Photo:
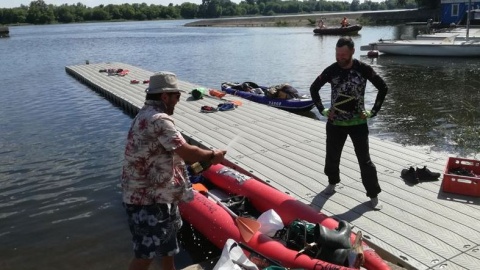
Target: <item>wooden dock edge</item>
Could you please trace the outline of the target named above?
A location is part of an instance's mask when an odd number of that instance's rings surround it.
[[[96,85],[88,80],[84,77],[69,67],[65,67],[66,72],[73,77],[96,92],[110,101],[121,108],[126,113],[133,117],[138,113],[139,109],[133,103],[123,99],[117,96],[110,92],[106,89]]]

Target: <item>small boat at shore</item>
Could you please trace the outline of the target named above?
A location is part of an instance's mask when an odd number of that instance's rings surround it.
[[[9,28],[6,26],[0,26],[0,38],[7,37],[9,37]]]
[[[179,204],[182,217],[216,246],[221,249],[229,238],[239,242],[243,242],[256,251],[288,268],[315,269],[335,269],[340,270],[355,269],[311,257],[298,251],[287,248],[282,242],[259,231],[250,231],[250,239],[245,239],[242,227],[245,222],[231,214],[226,202],[233,202],[231,205],[240,200],[232,198],[244,197],[255,210],[261,213],[272,210],[280,216],[282,223],[287,225],[298,219],[317,224],[326,228],[333,230],[340,227],[341,222],[329,217],[322,213],[263,182],[245,175],[233,169],[217,163],[204,171],[201,176],[208,182],[199,182],[209,191],[205,193],[195,192],[193,201]],[[391,268],[370,248],[362,242],[364,262],[362,268],[370,270],[386,270]],[[357,236],[353,233],[345,234],[347,242],[355,242]]]
[[[420,40],[449,40],[454,39],[457,41],[466,41],[467,39],[467,30],[464,28],[456,28],[452,29],[449,29],[442,32],[437,32],[430,34],[420,34],[415,37],[415,39]],[[480,29],[470,29],[469,31],[468,40],[480,41]]]
[[[313,30],[314,34],[319,35],[357,35],[360,30],[362,29],[362,25],[356,24],[355,25],[351,25],[344,27],[339,27],[329,28],[331,27],[316,28]]]
[[[472,12],[467,11],[467,23],[465,31],[461,30],[457,34],[442,36],[441,33],[438,37],[434,34],[424,35],[416,39],[394,40],[383,40],[381,39],[377,42],[371,43],[365,46],[361,46],[360,50],[372,52],[376,51],[387,54],[413,56],[420,56],[453,57],[480,57],[480,40],[470,38],[470,16]],[[465,36],[457,39],[461,35],[464,31]],[[472,1],[470,0],[468,6],[472,7]]]

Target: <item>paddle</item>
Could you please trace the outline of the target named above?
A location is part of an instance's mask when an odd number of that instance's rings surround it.
[[[242,248],[250,252],[251,253],[257,254],[257,255],[265,260],[270,265],[263,266],[265,267],[274,265],[275,266],[281,266],[280,262],[277,261],[270,258],[255,250],[249,246],[244,243],[240,243],[242,242],[238,243]],[[248,258],[258,266],[258,263],[260,262],[254,262],[256,261],[251,258]]]
[[[220,206],[225,210],[233,217],[242,237],[245,242],[249,242],[253,236],[260,228],[261,224],[255,220],[249,218],[241,217],[237,215],[225,205],[221,201],[221,200],[211,193],[208,190],[202,183],[196,183],[192,185],[194,189],[201,193],[205,193],[211,198]]]
[[[350,251],[348,256],[349,266],[355,268],[360,268],[360,266],[364,264],[365,261],[364,254],[363,246],[362,245],[363,235],[361,231],[358,231],[355,238],[351,251]]]

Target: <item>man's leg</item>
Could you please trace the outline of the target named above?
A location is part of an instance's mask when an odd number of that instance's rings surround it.
[[[147,270],[156,255],[162,258],[160,262],[163,270],[173,270],[175,269],[173,256],[179,252],[179,248],[176,235],[179,229],[182,225],[182,221],[176,204],[156,204],[143,206],[133,205],[125,205],[126,207],[130,229],[134,246],[135,257],[130,264],[129,270]]]
[[[174,256],[163,256],[161,259],[161,269],[164,270],[175,270],[174,260]]]
[[[164,208],[163,212],[164,212],[163,216],[165,217],[169,216],[168,221],[160,222],[158,224],[164,223],[162,231],[167,232],[164,237],[159,238],[162,244],[158,251],[161,256],[160,266],[162,270],[175,270],[174,257],[175,254],[178,254],[179,248],[177,237],[178,232],[182,226],[182,222],[178,206],[175,202],[174,204],[166,204],[162,205]]]
[[[131,260],[128,270],[147,270],[151,264],[153,260],[152,251],[154,254],[154,249],[150,250],[146,247],[142,245],[142,240],[145,236],[149,237],[150,236],[149,232],[151,227],[146,221],[145,223],[145,217],[152,214],[153,210],[153,206],[148,206],[124,204],[125,209],[128,216],[128,221],[130,230],[132,234],[132,238],[134,249],[135,257]],[[139,218],[141,215],[143,218]],[[139,232],[144,232],[140,234]]]
[[[349,134],[353,144],[359,165],[360,166],[362,182],[366,190],[368,197],[372,198],[376,198],[381,191],[378,180],[376,168],[371,160],[369,152],[369,140],[368,136],[369,132],[367,124],[362,125],[354,126],[349,127],[350,131]]]
[[[156,233],[159,237],[161,244],[157,250],[157,254],[162,257],[160,263],[162,270],[175,270],[174,255],[179,253],[179,246],[177,238],[178,231],[179,231],[182,225],[182,222],[178,206],[175,202],[172,204],[158,204],[161,206],[163,214],[162,215],[163,220],[159,222],[157,228],[161,229]]]
[[[133,258],[128,269],[131,270],[148,270],[153,260],[154,259],[145,259]],[[174,256],[163,256],[160,260],[161,269],[164,270],[175,270],[174,260]]]
[[[345,132],[344,127],[340,127],[329,123],[327,123],[326,128],[326,132],[327,136],[326,141],[326,154],[324,172],[328,177],[329,184],[332,185],[338,184],[340,181],[340,172],[339,168],[341,155],[347,136],[347,132]]]
[[[153,260],[151,259],[147,259],[133,258],[130,264],[128,269],[131,270],[148,270],[149,267]]]

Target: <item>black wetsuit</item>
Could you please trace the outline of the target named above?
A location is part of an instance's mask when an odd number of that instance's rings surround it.
[[[339,167],[341,154],[348,135],[353,143],[361,171],[362,182],[367,192],[367,196],[374,199],[381,191],[378,181],[377,173],[375,165],[371,161],[369,153],[368,131],[367,120],[360,117],[365,109],[364,102],[365,88],[368,79],[379,91],[376,98],[375,103],[371,111],[372,116],[376,116],[382,105],[388,90],[387,86],[383,79],[375,73],[372,67],[355,59],[350,69],[344,69],[335,63],[326,68],[316,79],[310,87],[310,93],[317,108],[321,114],[324,109],[319,93],[320,88],[327,83],[331,83],[331,100],[330,113],[326,128],[327,140],[327,149],[324,172],[328,176],[329,184],[336,184],[340,182],[340,172]]]

